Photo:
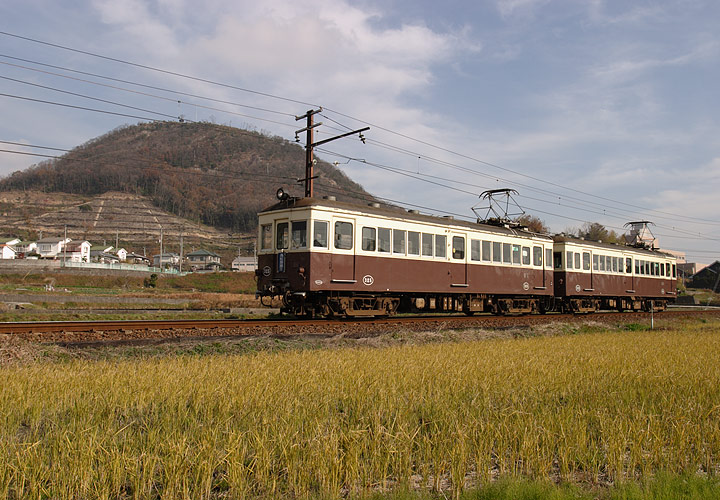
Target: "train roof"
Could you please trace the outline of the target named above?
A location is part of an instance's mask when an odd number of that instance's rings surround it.
[[[496,233],[510,235],[523,235],[527,237],[543,238],[551,240],[552,236],[547,234],[539,233],[517,228],[512,228],[459,220],[452,218],[410,212],[400,208],[356,204],[325,199],[310,198],[290,199],[279,202],[263,210],[259,214],[289,209],[313,207],[347,210],[366,214],[413,221],[447,225]]]
[[[658,250],[654,250],[627,245],[588,240],[564,235],[557,235],[552,238],[556,242],[564,242],[573,243],[579,245],[612,250],[630,251],[647,255],[669,257],[675,258],[674,255]]]

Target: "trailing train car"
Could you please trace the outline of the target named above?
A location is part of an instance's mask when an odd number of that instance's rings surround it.
[[[677,291],[676,281],[677,275],[676,258],[669,254],[653,250],[595,242],[556,235],[553,254],[554,280],[554,294],[559,308],[567,312],[590,312],[598,310],[662,310],[675,299]]]
[[[547,236],[518,229],[473,223],[397,209],[349,204],[331,199],[286,199],[259,213],[258,286],[257,296],[262,297],[283,297],[283,311],[298,315],[314,315],[375,316],[407,311],[462,311],[468,314],[487,311],[497,314],[543,312],[553,309],[553,239]]]

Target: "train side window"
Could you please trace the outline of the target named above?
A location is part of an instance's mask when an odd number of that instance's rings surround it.
[[[391,250],[391,229],[387,228],[382,228],[378,228],[378,251],[380,252],[389,253]]]
[[[647,275],[651,275],[651,269],[650,271],[651,266],[651,262],[647,261],[645,261],[645,274]]]
[[[536,266],[542,266],[542,247],[538,246],[534,246],[533,249],[533,265]]]
[[[580,268],[581,270],[581,257],[579,252],[575,252],[574,255],[574,268],[579,270]]]
[[[553,257],[553,264],[555,269],[561,269],[562,267],[562,252],[554,252]]]
[[[550,267],[552,263],[553,253],[551,248],[547,248],[546,250],[545,261],[545,265],[546,267]]]
[[[606,270],[607,272],[611,272],[612,270],[612,259],[609,255],[605,257],[606,261]]]
[[[666,263],[666,276],[669,277],[671,276],[670,265],[671,267],[670,263]]]
[[[352,249],[353,245],[353,224],[349,222],[345,222],[337,221],[335,224],[335,248],[338,249],[347,250]]]
[[[522,249],[522,264],[525,265],[530,265],[531,261],[530,252],[530,247],[527,247],[523,246]]]
[[[612,270],[613,272],[617,272],[618,270],[618,261],[616,257],[613,257],[611,258],[612,262]]]
[[[476,261],[480,261],[481,259],[481,242],[482,241],[473,239],[472,241],[471,239],[471,260]]]
[[[393,232],[393,254],[405,254],[406,246],[406,231],[394,229]]]
[[[590,260],[590,253],[588,252],[583,252],[582,257],[583,255],[583,270],[590,270],[590,265],[591,267]]]
[[[424,256],[433,257],[433,234],[423,233],[422,236],[422,255]]]
[[[631,274],[632,272],[632,258],[627,258],[625,259],[626,263],[625,270],[626,274]]]
[[[307,221],[293,221],[291,224],[291,244],[292,248],[305,248],[307,245]]]
[[[327,248],[328,222],[324,221],[314,221],[314,232],[313,245],[314,247]]]
[[[672,277],[675,278],[676,278],[676,265],[674,264],[672,264]]]
[[[599,269],[599,257],[597,254],[593,254],[592,259],[592,265],[593,271],[598,271]]]
[[[511,244],[507,243],[503,243],[503,262],[506,263],[512,263],[511,256]]]
[[[502,260],[502,244],[499,242],[492,242],[493,252],[493,262],[501,262]]]
[[[657,274],[656,271],[656,263],[652,263],[651,261],[650,266],[650,274],[651,276],[655,276]]]
[[[272,224],[265,224],[261,226],[261,250],[270,250],[272,247]]]
[[[452,258],[460,260],[464,259],[465,249],[465,238],[458,236],[453,236],[452,241]]]
[[[641,261],[636,259],[635,262],[635,273],[636,275],[640,274],[640,263]]]
[[[600,255],[599,258],[599,271],[605,271],[605,256]]]
[[[567,251],[566,254],[566,268],[569,269],[573,269],[573,252],[571,251]]]
[[[491,249],[491,242],[489,241],[483,240],[482,243],[482,249],[481,247],[482,253],[482,260],[488,262],[492,260]]]
[[[446,235],[435,235],[435,257],[446,258]]]
[[[655,275],[657,276],[661,276],[663,274],[660,268],[660,263],[656,262],[654,264],[655,271]]]
[[[521,261],[521,250],[520,245],[517,245],[513,244],[512,247],[512,263],[515,264],[520,265]]]
[[[407,245],[408,255],[420,255],[420,232],[408,231]]]
[[[276,249],[280,250],[288,248],[289,244],[289,223],[287,222],[277,223],[276,232]]]
[[[367,251],[375,251],[376,247],[376,229],[371,227],[362,227],[362,250]]]

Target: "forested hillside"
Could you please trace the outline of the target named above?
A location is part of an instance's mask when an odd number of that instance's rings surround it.
[[[260,133],[209,123],[155,122],[119,128],[79,146],[59,159],[38,164],[0,180],[0,191],[31,190],[89,195],[118,191],[148,196],[159,208],[193,221],[240,232],[255,228],[257,211],[273,203],[276,190],[282,186],[292,194],[302,195],[303,189],[295,180],[304,176],[305,151],[302,147],[279,137],[271,137]],[[361,187],[332,165],[319,160],[316,166],[315,196],[330,194],[342,199],[373,200]]]

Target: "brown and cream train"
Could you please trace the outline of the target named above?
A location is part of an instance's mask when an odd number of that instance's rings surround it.
[[[517,228],[474,223],[375,205],[363,206],[325,199],[289,198],[259,213],[257,292],[258,297],[282,297],[283,311],[301,316],[380,316],[403,312],[491,312],[497,314],[542,313],[550,311],[587,312],[604,309],[625,310],[661,310],[674,299],[676,291],[676,265],[674,256],[656,251],[540,234]]]

